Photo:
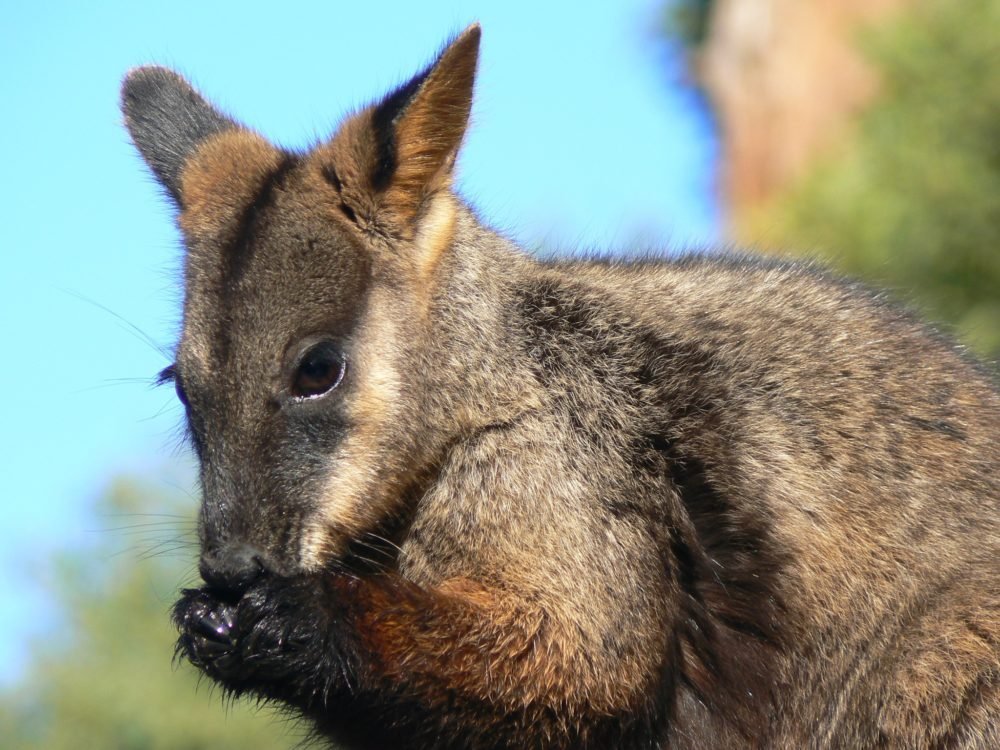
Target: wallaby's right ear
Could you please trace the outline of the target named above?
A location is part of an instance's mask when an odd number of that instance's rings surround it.
[[[152,66],[134,69],[124,79],[121,95],[121,105],[127,128],[133,141],[144,159],[177,204],[181,204],[180,176],[185,163],[204,140],[223,131],[238,129],[238,125],[215,109],[203,98],[179,75],[165,68]]]
[[[456,158],[468,124],[471,109],[481,33],[479,24],[472,24],[449,43],[430,66],[376,104],[360,112],[345,122],[332,139],[317,151],[327,179],[338,193],[349,217],[362,228],[384,234],[407,236],[415,230],[414,220],[429,198],[449,185]]]

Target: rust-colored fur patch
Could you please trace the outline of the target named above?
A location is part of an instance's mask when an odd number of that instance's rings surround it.
[[[258,134],[242,129],[233,129],[215,136],[203,143],[182,169],[180,191],[182,206],[180,223],[184,233],[195,242],[225,246],[231,243],[238,231],[242,215],[252,202],[266,180],[282,163],[282,154]]]
[[[379,678],[398,685],[405,685],[424,698],[447,704],[450,694],[457,693],[468,699],[506,705],[509,709],[534,713],[557,712],[569,723],[576,714],[616,714],[640,701],[655,675],[641,668],[602,673],[576,658],[578,636],[535,606],[512,599],[508,593],[491,591],[468,579],[445,580],[434,597],[400,580],[383,584],[354,586],[355,618],[365,648],[383,667]]]

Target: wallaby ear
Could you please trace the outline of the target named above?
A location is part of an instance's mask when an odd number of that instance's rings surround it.
[[[149,166],[177,204],[181,205],[180,175],[184,165],[200,143],[209,137],[227,130],[238,129],[238,125],[215,109],[203,98],[180,75],[161,67],[152,66],[133,69],[124,79],[121,94],[121,106],[127,128],[134,143]]]
[[[376,104],[345,123],[328,145],[320,150],[328,179],[340,193],[345,205],[359,221],[396,232],[405,231],[412,222],[426,198],[449,184],[456,157],[467,127],[471,108],[481,32],[479,24],[473,24],[450,42],[430,66]]]

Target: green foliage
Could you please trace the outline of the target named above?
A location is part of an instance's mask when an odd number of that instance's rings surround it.
[[[936,0],[922,3],[907,16],[865,40],[882,75],[883,93],[861,120],[855,135],[834,158],[819,166],[805,181],[750,220],[750,232],[777,238],[789,247],[822,252],[849,273],[901,290],[932,318],[951,324],[958,336],[983,356],[1000,357],[1000,35],[1000,0]]]
[[[169,502],[161,497],[149,502],[150,492],[134,484],[120,481],[111,491],[100,516],[107,527],[126,527],[104,533],[97,549],[65,556],[56,567],[56,588],[64,620],[52,639],[36,645],[28,674],[21,683],[0,695],[0,735],[3,747],[23,749],[121,748],[125,750],[210,750],[296,747],[302,743],[303,731],[283,717],[245,703],[227,701],[204,680],[200,683],[193,667],[173,664],[173,649],[176,633],[169,621],[169,609],[180,586],[193,580],[196,551],[191,503],[172,504],[169,517],[158,516]]]

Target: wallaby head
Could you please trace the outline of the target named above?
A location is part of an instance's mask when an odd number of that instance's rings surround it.
[[[304,154],[285,151],[217,111],[177,74],[159,67],[136,68],[122,89],[125,119],[135,144],[175,204],[187,249],[183,330],[174,363],[162,375],[176,384],[201,464],[203,573],[210,582],[232,587],[264,570],[286,575],[320,568],[345,550],[347,544],[391,519],[427,461],[432,447],[443,440],[425,414],[427,368],[413,361],[427,332],[423,322],[438,267],[455,233],[457,204],[448,186],[469,118],[481,31],[475,24],[454,39],[427,69],[380,101],[348,117],[332,138]]]

